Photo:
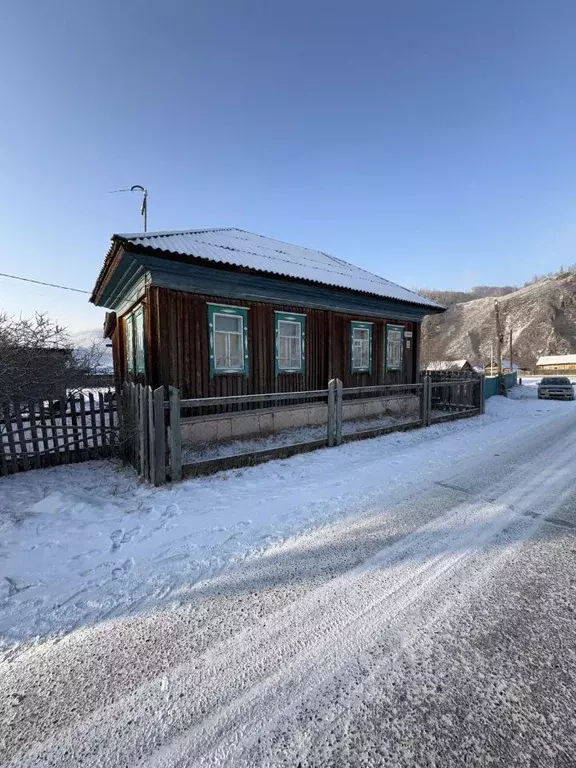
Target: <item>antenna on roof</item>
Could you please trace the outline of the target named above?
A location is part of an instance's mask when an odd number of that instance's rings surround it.
[[[141,191],[143,195],[142,203],[140,212],[143,217],[144,223],[144,232],[147,232],[147,217],[148,211],[147,204],[148,192],[146,188],[141,185],[137,184],[128,189],[124,189],[114,190],[109,193],[128,192]]]

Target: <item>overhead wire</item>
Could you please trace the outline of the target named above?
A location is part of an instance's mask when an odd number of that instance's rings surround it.
[[[86,294],[90,294],[92,292],[84,290],[67,286],[45,282],[28,278],[20,277],[22,276],[16,276],[4,273],[0,273],[0,277],[4,277],[45,286]]]

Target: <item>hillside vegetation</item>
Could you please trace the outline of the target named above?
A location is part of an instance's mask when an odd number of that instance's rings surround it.
[[[433,360],[466,358],[474,364],[490,358],[490,345],[496,342],[494,311],[494,298],[498,297],[506,339],[503,349],[503,358],[509,358],[508,334],[511,326],[513,331],[514,360],[527,368],[532,368],[540,355],[576,353],[576,271],[562,272],[540,279],[520,289],[481,287],[465,293],[466,299],[454,302],[453,297],[463,294],[447,291],[423,291],[449,308],[445,313],[424,319],[421,356],[423,364]],[[477,297],[476,292],[490,291],[486,296]]]
[[[435,290],[433,289],[417,289],[419,294],[438,302],[444,306],[449,307],[459,303],[464,303],[478,299],[488,297],[499,297],[513,292],[517,290],[516,286],[478,286],[466,291]]]

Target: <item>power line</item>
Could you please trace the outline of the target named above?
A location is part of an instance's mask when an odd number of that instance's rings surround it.
[[[90,294],[92,292],[74,288],[50,283],[8,274],[0,273],[0,277],[4,277],[27,282],[60,289],[86,294]]]

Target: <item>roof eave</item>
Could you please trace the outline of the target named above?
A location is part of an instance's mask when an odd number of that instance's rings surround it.
[[[105,285],[111,277],[113,273],[112,266],[120,247],[126,246],[126,240],[118,235],[114,234],[111,239],[111,242],[105,257],[104,261],[89,299],[89,302],[96,305],[101,296]]]
[[[277,279],[308,285],[322,286],[330,289],[343,291],[348,294],[357,294],[384,299],[401,305],[406,304],[428,310],[427,314],[438,314],[444,312],[447,308],[438,304],[433,305],[385,296],[373,292],[347,288],[343,286],[333,285],[328,283],[291,276],[268,270],[260,270],[238,265],[228,262],[218,262],[199,256],[172,251],[167,251],[151,246],[136,244],[119,235],[114,235],[116,242],[128,247],[131,253],[140,253],[171,260],[196,263],[225,271],[231,271],[235,270],[249,274],[271,276]]]

